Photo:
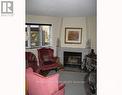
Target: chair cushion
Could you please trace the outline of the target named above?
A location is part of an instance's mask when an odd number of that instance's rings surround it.
[[[43,55],[43,59],[45,62],[50,61],[50,59],[49,55]]]
[[[51,61],[44,61],[45,66],[46,65],[53,64],[55,62]]]
[[[52,59],[49,55],[44,55],[43,58],[43,62],[45,65],[52,64],[54,63]]]
[[[29,89],[29,95],[51,95],[57,91],[58,91],[58,86],[59,74],[52,75],[48,77],[45,77],[40,75],[36,73],[30,74],[27,73],[26,75],[27,81],[29,85],[28,91]]]
[[[60,64],[55,63],[51,64],[45,65],[41,67],[41,70],[49,70],[51,69],[49,68],[54,69],[60,66]]]

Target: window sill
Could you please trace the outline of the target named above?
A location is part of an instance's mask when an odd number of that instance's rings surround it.
[[[45,47],[46,48],[50,48],[52,46],[47,45],[49,46],[45,46],[37,47],[26,47],[26,49],[37,49]]]

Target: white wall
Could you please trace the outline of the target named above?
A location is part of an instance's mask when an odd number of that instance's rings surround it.
[[[97,31],[96,18],[95,16],[90,16],[92,17],[86,17],[87,33],[88,31],[87,35],[87,39],[90,39],[91,41],[91,48],[93,48],[97,54],[96,50],[97,52]]]

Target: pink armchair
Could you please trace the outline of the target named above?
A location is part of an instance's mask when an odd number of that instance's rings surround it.
[[[48,77],[45,77],[33,72],[34,71],[30,68],[29,68],[27,69],[26,70],[26,79],[28,91],[29,95],[64,95],[64,89],[65,85],[61,83],[59,83],[59,74],[55,74]]]

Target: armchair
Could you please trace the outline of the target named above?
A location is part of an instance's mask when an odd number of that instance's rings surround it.
[[[35,55],[33,53],[29,52],[25,52],[26,65],[26,68],[31,67],[32,68],[34,72],[39,72],[39,66],[37,64],[37,59]]]
[[[43,76],[38,74],[39,73],[34,73],[32,69],[33,68],[30,68],[26,69],[26,75],[27,89],[26,89],[29,95],[64,95],[65,89],[64,90],[65,84],[61,83],[59,83],[59,74],[56,74],[46,77]]]
[[[55,69],[57,72],[57,69],[61,67],[61,65],[59,63],[58,57],[54,57],[53,52],[54,54],[54,50],[50,48],[40,48],[42,49],[38,49],[38,56],[40,68],[42,71]]]

